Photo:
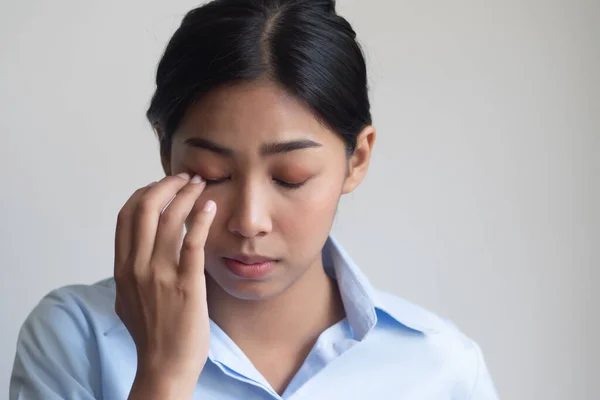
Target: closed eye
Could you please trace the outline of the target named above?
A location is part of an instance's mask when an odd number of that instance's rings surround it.
[[[289,189],[295,189],[299,188],[304,185],[306,181],[295,183],[288,182],[280,179],[273,178],[273,181],[278,185],[284,188]],[[214,185],[219,184],[231,179],[231,176],[221,178],[217,179],[210,179],[204,178],[206,185]]]
[[[213,185],[222,183],[230,179],[230,176],[226,176],[228,177],[225,177],[217,179],[210,179],[204,178],[206,185]]]
[[[277,184],[285,188],[290,189],[295,189],[299,188],[304,185],[306,181],[296,183],[292,183],[277,179],[273,178],[273,179],[276,183]]]

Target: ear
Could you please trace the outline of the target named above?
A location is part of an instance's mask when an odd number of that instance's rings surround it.
[[[165,135],[161,129],[156,126],[154,129],[159,141],[160,150],[161,164],[166,176],[171,175],[170,158],[171,160],[170,153],[170,147],[168,142],[167,144],[167,139]]]
[[[358,136],[355,150],[349,159],[348,173],[345,180],[342,190],[343,194],[349,193],[356,189],[362,181],[367,172],[376,136],[376,132],[374,126],[366,126]]]

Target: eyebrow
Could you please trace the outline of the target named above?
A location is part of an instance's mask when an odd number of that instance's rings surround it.
[[[323,147],[320,143],[307,139],[303,139],[301,140],[296,140],[281,142],[270,143],[262,145],[260,151],[261,155],[266,156],[290,152],[305,149]],[[191,147],[207,150],[220,155],[228,157],[232,157],[235,153],[234,150],[217,144],[209,140],[193,137],[185,140],[184,144]]]
[[[229,157],[233,156],[234,153],[232,149],[220,146],[213,142],[205,139],[193,137],[185,140],[184,144],[190,147],[208,150],[217,154]]]

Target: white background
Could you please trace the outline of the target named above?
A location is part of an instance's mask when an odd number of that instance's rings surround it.
[[[362,188],[343,199],[334,232],[374,283],[452,320],[481,345],[502,399],[600,399],[599,296],[594,287],[599,283],[600,249],[600,2],[596,0],[482,0],[430,1],[341,0],[337,7],[353,24],[366,51],[369,64],[374,120],[379,133],[372,168]],[[121,206],[135,188],[162,177],[156,140],[143,116],[153,89],[155,67],[167,41],[185,12],[198,4],[194,1],[2,1],[0,8],[0,220],[0,393],[7,393],[18,329],[31,308],[52,288],[73,283],[90,283],[112,274],[114,219]]]

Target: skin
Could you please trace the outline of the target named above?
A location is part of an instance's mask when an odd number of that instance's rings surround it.
[[[275,84],[265,80],[222,87],[208,94],[188,110],[173,137],[170,151],[161,148],[161,161],[168,180],[181,173],[202,176],[209,183],[196,185],[192,207],[179,212],[172,225],[183,228],[184,220],[188,233],[201,230],[206,238],[204,243],[194,242],[193,251],[205,250],[202,264],[186,268],[202,272],[206,279],[192,285],[181,279],[169,286],[171,292],[178,292],[177,286],[190,286],[194,292],[193,300],[205,294],[207,315],[228,334],[278,393],[282,393],[308,354],[320,334],[345,316],[338,288],[324,272],[321,251],[332,226],[340,196],[355,190],[366,174],[375,138],[375,129],[369,125],[359,135],[355,152],[348,157],[343,139],[318,121],[304,105]],[[185,387],[189,391],[176,394],[188,399],[201,369],[188,358],[201,358],[203,367],[208,350],[208,338],[200,345],[192,340],[178,348],[179,356],[170,356],[173,371],[186,371],[163,375],[160,367],[162,355],[150,346],[138,346],[138,359],[152,359],[153,363],[138,363],[138,375],[132,393],[157,394],[164,387],[163,398],[169,398],[172,387]],[[259,255],[277,260],[271,272],[262,279],[245,279],[234,275],[226,266],[223,257],[233,258],[241,254]],[[179,189],[172,185],[167,189],[163,180],[146,192],[153,192],[163,188],[162,197],[154,208],[154,223],[159,225],[165,214],[178,205]],[[137,321],[148,329],[146,336],[167,337],[161,347],[168,347],[168,335],[151,332],[169,332],[170,327],[160,322],[157,310],[153,327],[149,321]],[[216,214],[199,222],[208,199],[217,204]],[[152,314],[134,301],[130,301],[130,316],[139,313]],[[180,315],[170,322],[171,326],[187,326],[186,315]],[[123,294],[142,284],[135,282],[121,286]],[[169,313],[157,299],[150,302],[163,313]],[[176,254],[175,245],[165,246],[164,252]],[[155,289],[148,289],[148,297],[159,295]],[[201,347],[201,356],[187,346]],[[281,143],[296,143],[282,151]],[[202,318],[201,327],[208,326],[208,318]],[[130,200],[132,210],[139,200]],[[287,186],[302,183],[297,189]],[[176,237],[186,243],[186,237]],[[199,272],[191,277],[198,280]],[[160,211],[168,204],[161,217]],[[194,186],[188,183],[183,188]]]

